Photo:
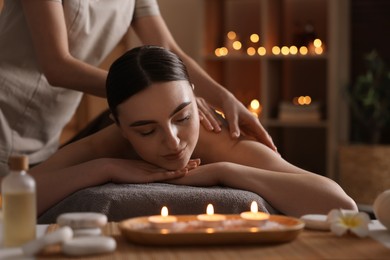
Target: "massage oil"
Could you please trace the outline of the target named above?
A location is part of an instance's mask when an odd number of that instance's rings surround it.
[[[36,187],[34,179],[26,172],[28,169],[28,158],[25,156],[13,156],[9,158],[9,164],[10,172],[3,180],[1,185],[3,214],[3,245],[6,247],[12,247],[19,246],[27,242],[36,238]]]

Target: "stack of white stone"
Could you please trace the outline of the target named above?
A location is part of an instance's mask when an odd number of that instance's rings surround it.
[[[22,246],[23,253],[27,256],[34,256],[48,246],[52,245],[61,244],[62,252],[67,255],[78,256],[113,252],[116,248],[116,241],[111,237],[101,235],[101,228],[107,224],[107,217],[104,215],[99,213],[81,212],[76,213],[67,213],[60,215],[57,219],[57,223],[60,227],[59,229],[43,236],[38,239],[29,242]]]

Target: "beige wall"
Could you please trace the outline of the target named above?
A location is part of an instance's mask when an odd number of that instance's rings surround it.
[[[160,9],[163,16],[175,39],[184,50],[188,54],[199,62],[203,43],[203,0],[159,0]]]

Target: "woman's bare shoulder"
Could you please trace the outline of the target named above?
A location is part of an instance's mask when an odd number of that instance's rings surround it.
[[[231,138],[228,130],[226,127],[222,127],[222,131],[218,133],[206,130],[205,128],[201,126],[200,129],[199,139],[193,155],[194,158],[199,158],[202,160],[202,164],[207,163],[211,163],[215,162],[220,161],[221,156],[228,154],[230,154],[234,146],[242,139],[235,139]]]
[[[221,133],[216,133],[208,131],[201,127],[201,129],[198,144],[194,153],[194,158],[200,158],[203,164],[219,162],[232,162],[238,164],[254,167],[262,169],[283,172],[300,173],[307,172],[289,163],[278,154],[270,149],[270,148],[259,142],[249,138],[243,137],[237,139],[231,138],[227,129],[224,127]]]

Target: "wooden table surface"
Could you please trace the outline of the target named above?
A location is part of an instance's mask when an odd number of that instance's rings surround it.
[[[360,238],[350,235],[339,237],[329,232],[304,230],[300,233],[296,239],[291,242],[279,244],[256,245],[218,246],[201,246],[161,247],[143,246],[132,244],[126,241],[120,234],[117,223],[110,223],[103,229],[103,233],[114,237],[117,242],[117,250],[110,254],[92,256],[76,258],[71,259],[145,259],[143,260],[155,259],[199,259],[203,260],[212,259],[216,260],[223,259],[238,259],[242,260],[247,259],[390,259],[390,249],[369,237],[365,238]],[[70,259],[59,252],[59,248],[53,247],[41,254],[37,259]],[[56,229],[57,225],[49,225],[48,232]]]

